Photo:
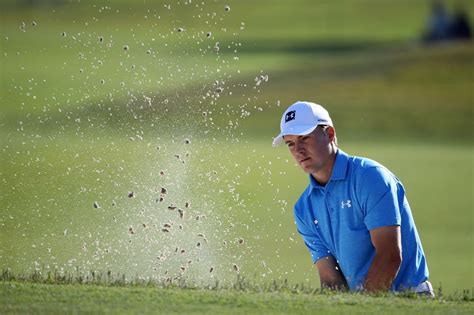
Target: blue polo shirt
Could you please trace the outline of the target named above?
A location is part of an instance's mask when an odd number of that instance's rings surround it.
[[[382,165],[372,160],[348,155],[338,148],[335,162],[330,180],[325,186],[319,185],[310,174],[310,183],[296,203],[294,211],[297,228],[311,254],[313,263],[327,256],[333,256],[338,262],[341,270],[351,290],[361,290],[375,254],[375,249],[372,244],[369,231],[379,227],[397,225],[401,227],[402,261],[399,272],[392,284],[392,290],[397,291],[416,287],[420,283],[428,279],[429,274],[425,257],[421,243],[405,193],[404,187],[397,177]]]

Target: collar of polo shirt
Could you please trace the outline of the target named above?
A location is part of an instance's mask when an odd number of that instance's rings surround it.
[[[326,186],[332,181],[335,180],[342,180],[346,178],[347,172],[348,160],[348,156],[345,152],[338,148],[335,161],[333,168],[331,177]],[[311,190],[308,190],[308,193],[310,193],[312,189],[319,188],[325,188],[318,183],[310,173],[309,178],[310,176],[310,182]]]

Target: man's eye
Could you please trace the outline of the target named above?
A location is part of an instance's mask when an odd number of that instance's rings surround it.
[[[287,143],[287,146],[290,147],[294,145],[294,143]]]

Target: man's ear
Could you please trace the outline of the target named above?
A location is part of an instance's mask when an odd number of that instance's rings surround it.
[[[327,135],[330,142],[336,141],[335,140],[335,129],[333,127],[329,126],[328,125],[327,131]]]

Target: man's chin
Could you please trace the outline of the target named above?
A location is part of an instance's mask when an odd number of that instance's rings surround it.
[[[308,174],[312,174],[314,172],[313,168],[309,167],[311,166],[306,166],[300,165],[301,169],[306,173]]]

